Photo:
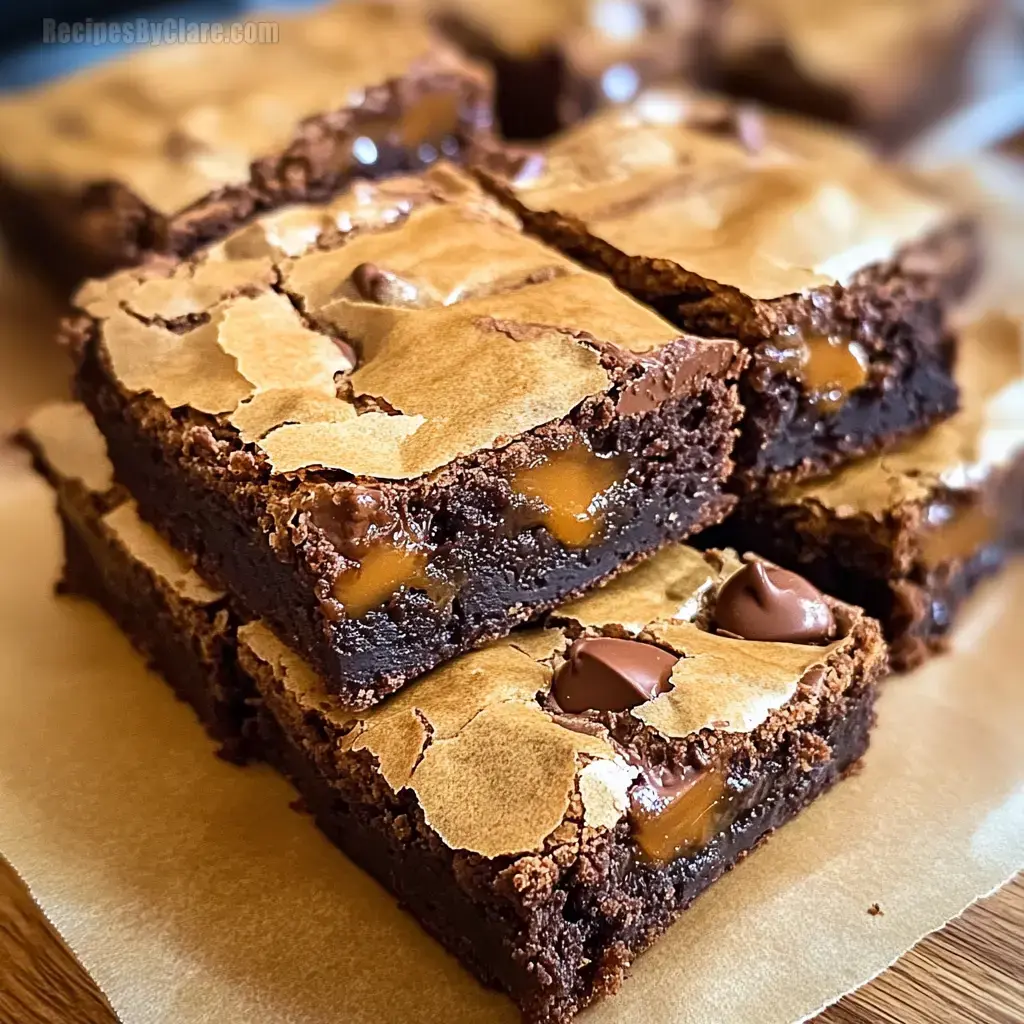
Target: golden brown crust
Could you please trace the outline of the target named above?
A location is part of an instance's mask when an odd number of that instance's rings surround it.
[[[83,286],[74,301],[94,319],[103,355],[125,392],[154,394],[169,406],[217,416],[260,450],[276,475],[316,467],[390,480],[417,478],[474,452],[491,449],[548,422],[561,420],[583,401],[613,389],[607,358],[638,367],[654,351],[673,349],[679,387],[706,374],[722,375],[737,352],[733,343],[681,338],[679,330],[617,290],[611,283],[521,233],[518,222],[468,178],[443,164],[424,176],[356,186],[327,205],[290,209],[247,226],[201,256],[179,263],[156,261]]]

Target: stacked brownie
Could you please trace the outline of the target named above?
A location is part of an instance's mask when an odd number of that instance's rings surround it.
[[[975,278],[980,252],[974,226],[901,170],[881,163],[854,140],[810,123],[679,90],[656,90],[631,105],[605,111],[532,152],[497,147],[483,158],[482,177],[541,239],[605,275],[685,331],[736,340],[750,357],[739,391],[746,412],[736,451],[740,487],[757,490],[788,480],[823,474],[854,457],[886,446],[955,412],[959,401],[953,374],[955,344],[946,314]]]
[[[66,544],[65,589],[99,601],[233,756],[260,755],[291,776],[325,833],[384,885],[484,982],[508,991],[528,1021],[565,1021],[597,997],[615,992],[630,964],[708,885],[841,777],[866,750],[877,684],[886,670],[886,650],[877,624],[853,607],[823,596],[804,580],[764,563],[674,543],[600,590],[561,606],[532,627],[450,661],[373,708],[359,711],[265,620],[251,620],[144,521],[126,491],[114,482],[103,439],[83,406],[65,403],[39,410],[25,432],[38,467],[55,488]]]
[[[419,177],[360,184],[326,204],[275,213],[185,261],[152,263],[86,284],[74,299],[84,314],[68,328],[78,364],[76,387],[107,439],[117,473],[147,518],[250,612],[268,619],[355,708],[369,706],[407,681],[614,575],[665,543],[719,522],[736,500],[724,492],[738,412],[735,382],[744,358],[736,343],[688,336],[595,275],[524,234],[517,221],[456,168],[444,164]]]
[[[562,1021],[619,985],[631,962],[721,873],[835,782],[865,751],[888,652],[875,620],[757,556],[694,549],[680,542],[719,524],[740,499],[729,491],[747,355],[743,341],[688,333],[556,249],[526,234],[518,218],[465,172],[445,162],[421,174],[354,184],[325,202],[270,212],[187,258],[156,258],[81,287],[65,332],[76,361],[78,403],[41,409],[25,432],[39,468],[56,490],[67,550],[64,589],[97,599],[196,712],[229,758],[265,758],[292,777],[326,833],[386,886],[485,982],[507,990],[530,1022]]]
[[[817,0],[726,0],[716,36],[714,66],[717,86],[731,93],[847,125],[892,149],[918,135],[943,115],[970,98],[973,85],[971,59],[976,41],[1001,8],[997,0],[883,0],[849,0],[837,5]]]
[[[979,262],[978,237],[935,193],[843,135],[676,90],[651,92],[598,114],[532,152],[482,133],[490,117],[479,73],[437,41],[422,21],[357,3],[282,24],[282,69],[303,82],[256,141],[234,123],[230,98],[249,85],[227,69],[221,107],[202,106],[182,83],[182,105],[163,119],[133,111],[148,141],[107,173],[88,116],[66,145],[92,154],[76,178],[61,177],[36,153],[9,170],[42,203],[98,196],[90,229],[71,217],[52,223],[98,239],[111,273],[83,284],[63,338],[74,356],[76,401],[39,409],[23,433],[38,468],[55,491],[66,551],[63,589],[99,602],[194,710],[227,757],[274,764],[291,778],[328,836],[394,894],[484,982],[507,991],[530,1024],[561,1023],[618,986],[631,964],[707,886],[856,765],[868,745],[876,689],[890,665],[880,614],[902,665],[943,630],[965,591],[1003,556],[1002,534],[980,532],[1013,490],[1015,440],[991,428],[996,386],[1011,372],[1011,324],[990,317],[961,340],[962,410],[951,308],[968,290]],[[559,95],[583,65],[558,7]],[[666,26],[660,5],[606,5],[602,17]],[[167,172],[167,124],[188,120],[181,176]],[[147,78],[142,57],[92,75]],[[341,93],[319,90],[336,77],[330,54],[344,55]],[[467,30],[475,4],[448,4]]]

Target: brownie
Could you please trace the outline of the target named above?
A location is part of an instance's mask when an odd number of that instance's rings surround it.
[[[406,682],[612,575],[662,545],[720,521],[735,501],[724,491],[739,412],[734,384],[743,357],[735,343],[687,336],[595,275],[522,233],[518,222],[457,169],[444,164],[418,177],[362,182],[327,205],[273,213],[187,261],[154,262],[84,286],[75,299],[85,313],[67,327],[77,362],[76,389],[104,432],[117,475],[148,519],[254,616],[264,617],[319,671],[345,704],[367,707]]]
[[[487,63],[494,72],[497,121],[506,137],[520,140],[540,139],[605,105],[631,101],[643,87],[663,81],[697,80],[710,74],[708,42],[713,33],[720,0],[598,0],[594,2],[566,2],[562,0],[522,0],[518,3],[495,3],[490,0],[428,0],[439,28],[464,51]]]
[[[408,8],[381,3],[338,3],[307,13],[248,23],[245,44],[188,43],[145,47],[135,54],[0,100],[0,128],[6,140],[0,163],[0,223],[16,249],[67,291],[79,280],[134,263],[150,251],[185,255],[262,211],[286,202],[323,200],[354,177],[372,177],[432,164],[441,155],[457,157],[471,138],[488,129],[492,113],[487,73],[466,61]]]
[[[252,715],[247,699],[253,692],[248,678],[238,669],[235,656],[236,623],[223,592],[210,586],[197,575],[184,556],[172,548],[140,517],[125,490],[116,484],[101,434],[84,406],[71,402],[55,402],[36,409],[19,438],[33,453],[35,467],[54,489],[64,544],[64,568],[58,590],[92,599],[109,613],[149,664],[165,678],[179,698],[190,704],[212,738],[219,743],[222,756],[234,761],[245,761],[253,751],[247,731]]]
[[[895,668],[911,669],[944,645],[960,607],[979,581],[997,571],[1024,531],[1024,320],[992,314],[964,329],[958,373],[963,386],[964,408],[956,417],[881,455],[855,463],[827,479],[802,483],[744,504],[734,517],[707,538],[707,543],[758,544],[757,551],[797,571],[827,590],[864,607],[884,624]]]
[[[973,84],[969,59],[980,34],[1000,5],[992,0],[883,0],[850,0],[833,4],[812,0],[727,0],[715,38],[714,81],[728,92],[853,127],[889,150],[907,142],[971,95]]]
[[[952,371],[955,345],[947,325],[947,306],[967,290],[979,260],[976,226],[970,218],[961,218],[907,171],[879,163],[861,144],[841,134],[785,115],[771,116],[720,99],[678,90],[654,90],[629,106],[605,111],[532,152],[503,150],[479,153],[479,174],[538,236],[585,264],[608,274],[623,288],[688,332],[737,339],[752,356],[740,387],[745,416],[736,454],[742,488],[822,474],[953,413],[959,401]]]
[[[561,609],[545,624],[454,660],[362,716],[340,706],[318,675],[259,621],[239,629],[239,659],[259,690],[258,718],[263,754],[291,777],[326,835],[390,890],[416,918],[486,984],[508,992],[529,1024],[563,1023],[594,1000],[616,992],[635,957],[652,944],[701,892],[855,765],[868,744],[876,682],[885,671],[886,654],[878,625],[851,607],[824,598],[798,576],[755,561],[741,566],[730,552],[706,555],[675,544],[594,594]]]

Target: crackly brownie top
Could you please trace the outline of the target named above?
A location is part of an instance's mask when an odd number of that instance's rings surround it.
[[[865,515],[877,518],[891,513],[908,503],[928,502],[938,489],[968,490],[981,484],[995,468],[1004,465],[1024,449],[1024,319],[990,312],[961,331],[957,375],[961,390],[962,410],[952,418],[882,454],[856,462],[828,477],[783,488],[774,498],[775,503],[786,506],[803,503],[820,506],[840,518]]]
[[[869,113],[885,113],[891,98],[901,83],[916,83],[974,14],[978,12],[989,0],[847,0],[839,4],[810,0],[732,0],[724,9],[720,39],[726,59],[738,58],[765,47],[781,46],[804,75],[818,82],[829,83],[855,95]]]
[[[191,261],[129,270],[83,286],[74,301],[97,320],[102,353],[127,392],[154,394],[168,405],[217,416],[263,453],[276,474],[317,466],[380,479],[412,479],[569,414],[585,398],[618,389],[618,409],[625,415],[653,405],[703,376],[727,373],[737,350],[732,343],[680,337],[679,331],[614,288],[612,284],[522,234],[518,222],[462,173],[442,164],[423,176],[357,184],[327,205],[291,208],[257,221]]]
[[[448,663],[369,712],[356,714],[340,706],[311,668],[257,621],[240,629],[241,645],[271,670],[289,717],[315,716],[327,724],[342,752],[368,751],[392,790],[412,789],[429,824],[449,846],[495,857],[536,849],[559,826],[577,797],[582,803],[584,825],[612,829],[629,814],[666,825],[657,813],[696,785],[721,808],[728,758],[741,748],[752,758],[776,751],[782,734],[816,720],[826,699],[872,679],[885,662],[880,642],[853,636],[864,620],[858,611],[825,598],[800,577],[757,561],[742,563],[730,552],[704,554],[677,544],[593,594],[563,606],[541,627],[514,635]],[[854,679],[851,658],[858,645],[864,652],[867,678]]]
[[[105,440],[86,408],[79,403],[58,401],[39,406],[26,421],[22,434],[27,445],[45,466],[50,479],[58,483],[75,482],[87,492],[105,499],[106,511],[98,512],[102,524],[133,558],[144,565],[182,600],[195,605],[209,605],[223,598],[224,593],[209,586],[192,568],[186,557],[173,548],[150,526],[139,517],[136,507],[115,484],[113,467],[108,457]]]
[[[554,213],[578,223],[584,231],[630,257],[669,261],[686,271],[758,299],[768,300],[848,281],[864,267],[890,259],[905,245],[920,240],[948,220],[948,210],[940,201],[914,186],[898,169],[881,164],[863,146],[837,132],[781,115],[765,115],[723,100],[677,90],[651,90],[630,105],[610,109],[562,134],[523,163],[509,188],[528,211]]]
[[[402,76],[425,62],[455,66],[458,59],[413,12],[371,3],[338,3],[301,16],[272,15],[273,21],[248,23],[249,36],[276,27],[277,41],[229,44],[187,43],[141,47],[140,52],[0,100],[0,131],[4,138],[4,170],[17,177],[73,189],[97,182],[120,181],[153,209],[170,215],[224,185],[248,181],[250,162],[289,145],[302,118],[361,104],[365,90]],[[422,116],[456,118],[438,107]]]

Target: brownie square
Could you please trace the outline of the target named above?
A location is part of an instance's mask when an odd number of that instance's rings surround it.
[[[207,584],[192,568],[187,557],[170,547],[140,516],[125,490],[115,483],[103,438],[85,407],[74,402],[55,402],[36,409],[18,439],[31,451],[36,469],[54,489],[64,544],[64,566],[58,590],[91,599],[107,611],[152,668],[161,674],[179,698],[189,703],[212,738],[220,744],[220,754],[232,761],[245,761],[253,752],[246,725],[253,719],[248,700],[253,691],[247,677],[236,667],[235,650],[237,621],[232,615],[225,592]]]
[[[830,592],[863,606],[883,623],[896,669],[910,669],[944,646],[962,604],[979,582],[999,569],[1024,532],[1024,338],[1021,319],[991,314],[964,329],[958,375],[963,386],[964,407],[956,417],[880,455],[850,465],[829,478],[795,485],[743,504],[735,516],[706,539],[708,543],[758,544],[757,551],[799,572]]]
[[[752,357],[740,385],[745,417],[736,453],[740,486],[756,487],[824,473],[953,413],[958,401],[953,375],[954,341],[946,325],[946,309],[972,282],[979,258],[974,222],[953,213],[932,191],[900,169],[882,164],[850,137],[782,115],[768,115],[718,99],[675,90],[654,90],[631,105],[602,113],[533,151],[481,153],[479,174],[539,237],[609,277],[686,331],[738,340]]]
[[[29,258],[66,291],[82,279],[134,263],[151,251],[185,255],[262,211],[289,202],[325,199],[354,177],[371,177],[426,166],[442,156],[457,157],[470,139],[489,128],[492,109],[487,74],[465,60],[409,8],[385,3],[336,3],[309,13],[244,23],[244,42],[145,46],[132,55],[0,100],[0,128],[6,140],[0,163],[0,223],[17,253]]]
[[[971,58],[980,33],[990,25],[1000,5],[992,0],[945,0],[931,3],[918,0],[850,0],[833,4],[810,0],[727,0],[715,42],[715,82],[727,92],[853,127],[887,149],[894,149],[912,139],[972,94]]]
[[[485,983],[508,992],[529,1024],[565,1022],[595,999],[615,993],[636,956],[655,942],[701,892],[855,766],[868,744],[876,685],[887,661],[878,625],[853,608],[823,598],[798,577],[724,553],[703,555],[676,544],[592,595],[559,610],[547,623],[454,660],[362,716],[342,708],[314,671],[259,621],[239,630],[239,657],[261,694],[258,715],[263,754],[291,777],[326,835],[390,890],[419,921]],[[740,639],[737,629],[787,641]]]
[[[645,86],[668,81],[694,81],[709,75],[709,45],[720,5],[719,0],[611,0],[586,3],[531,0],[514,4],[478,0],[437,0],[430,5],[439,28],[465,51],[492,66],[495,79],[497,121],[506,137],[513,139],[540,139],[608,104],[630,102]]]
[[[369,706],[416,676],[591,587],[663,545],[720,521],[736,500],[724,492],[738,417],[735,383],[742,356],[734,342],[689,337],[590,272],[522,233],[517,220],[455,168],[441,165],[426,175],[358,185],[327,204],[271,214],[189,261],[152,263],[85,286],[74,300],[85,313],[68,327],[78,365],[76,387],[107,439],[116,472],[146,518],[254,616],[267,618],[350,706]]]

